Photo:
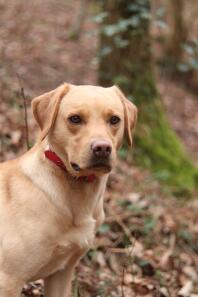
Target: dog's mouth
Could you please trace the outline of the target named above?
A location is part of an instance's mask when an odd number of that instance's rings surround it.
[[[81,170],[80,166],[76,163],[72,162],[70,163],[72,167],[76,172],[80,172]]]
[[[102,162],[97,162],[90,165],[85,168],[81,168],[77,163],[71,162],[71,165],[74,171],[79,172],[77,173],[84,171],[84,170],[87,171],[87,170],[91,171],[104,172],[106,173],[111,171],[112,170],[112,166],[109,164]]]
[[[95,163],[97,164],[92,164],[89,166],[88,167],[89,170],[100,171],[106,172],[110,172],[112,168],[112,166],[108,164],[104,163]]]

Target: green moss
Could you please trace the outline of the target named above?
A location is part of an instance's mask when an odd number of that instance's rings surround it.
[[[128,94],[132,93],[139,110],[137,127],[135,137],[134,156],[137,163],[151,170],[156,178],[166,185],[170,191],[179,196],[190,196],[198,186],[198,168],[195,167],[179,139],[171,127],[165,113],[163,104],[157,91],[151,67],[147,67],[147,71],[141,74],[136,70],[133,82],[133,90],[125,90]]]
[[[159,99],[155,99],[152,103],[140,106],[139,121],[136,131],[135,142],[135,148],[134,153],[137,163],[149,168],[160,181],[168,185],[175,194],[182,195],[192,194],[192,193],[198,185],[198,170],[192,163],[184,149],[180,141],[170,126],[163,110],[163,107]]]

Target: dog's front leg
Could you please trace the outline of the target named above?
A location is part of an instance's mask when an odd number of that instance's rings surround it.
[[[76,265],[83,254],[81,250],[77,252],[73,253],[68,262],[66,267],[64,269],[57,272],[45,279],[44,283],[45,285],[45,297],[70,297],[71,295],[71,286],[73,273]]]
[[[11,277],[3,274],[3,273],[0,272],[0,297],[19,297],[21,296],[22,286],[23,288],[23,283],[15,280]]]
[[[93,216],[96,221],[96,230],[104,221],[105,217],[103,205],[103,196],[101,196],[100,199],[97,204],[94,210],[94,212]]]

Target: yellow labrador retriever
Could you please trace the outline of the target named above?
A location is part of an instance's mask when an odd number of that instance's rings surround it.
[[[132,142],[131,132],[136,122],[137,110],[135,106],[125,98],[121,91],[115,86],[107,88],[92,86],[79,86],[64,84],[50,92],[43,94],[32,101],[33,114],[41,130],[40,136],[35,146],[21,157],[1,164],[0,169],[0,297],[19,297],[25,282],[43,278],[45,283],[45,297],[70,297],[72,273],[79,260],[92,244],[97,227],[101,224],[104,218],[103,205],[103,196],[108,175],[111,170],[116,158],[116,151],[121,145],[125,133],[130,146]]]

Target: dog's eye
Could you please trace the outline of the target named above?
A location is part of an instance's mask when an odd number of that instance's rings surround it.
[[[110,123],[111,125],[115,125],[119,123],[120,122],[120,118],[117,116],[112,116],[110,119]]]
[[[78,115],[74,115],[72,116],[71,116],[68,118],[71,123],[76,124],[80,124],[82,121],[81,117]]]

